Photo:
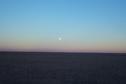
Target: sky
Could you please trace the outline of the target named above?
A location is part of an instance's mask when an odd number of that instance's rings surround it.
[[[109,52],[126,53],[126,1],[124,0],[0,0],[0,51],[31,51],[52,52]]]

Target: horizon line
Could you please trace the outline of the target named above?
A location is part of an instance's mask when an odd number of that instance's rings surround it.
[[[108,54],[111,53],[109,54],[113,53],[111,54],[126,54],[126,52],[68,52],[70,51],[66,52],[62,52],[50,51],[0,51],[1,54],[2,52],[5,53],[12,53],[10,52],[14,53],[13,52],[17,53],[15,52],[19,53],[17,52],[22,53],[103,53],[106,54],[104,53]]]

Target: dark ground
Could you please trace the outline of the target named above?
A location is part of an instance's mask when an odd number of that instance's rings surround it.
[[[126,84],[126,54],[122,54],[98,53],[49,53],[21,52],[0,52],[0,84]]]

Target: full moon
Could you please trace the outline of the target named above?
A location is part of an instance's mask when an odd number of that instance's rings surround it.
[[[59,36],[58,40],[62,40],[61,36],[60,38]]]

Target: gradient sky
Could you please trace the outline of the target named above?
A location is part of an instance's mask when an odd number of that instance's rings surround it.
[[[45,51],[64,52],[126,52],[126,0],[0,0],[0,51]],[[60,39],[58,38],[62,38],[62,40]]]

